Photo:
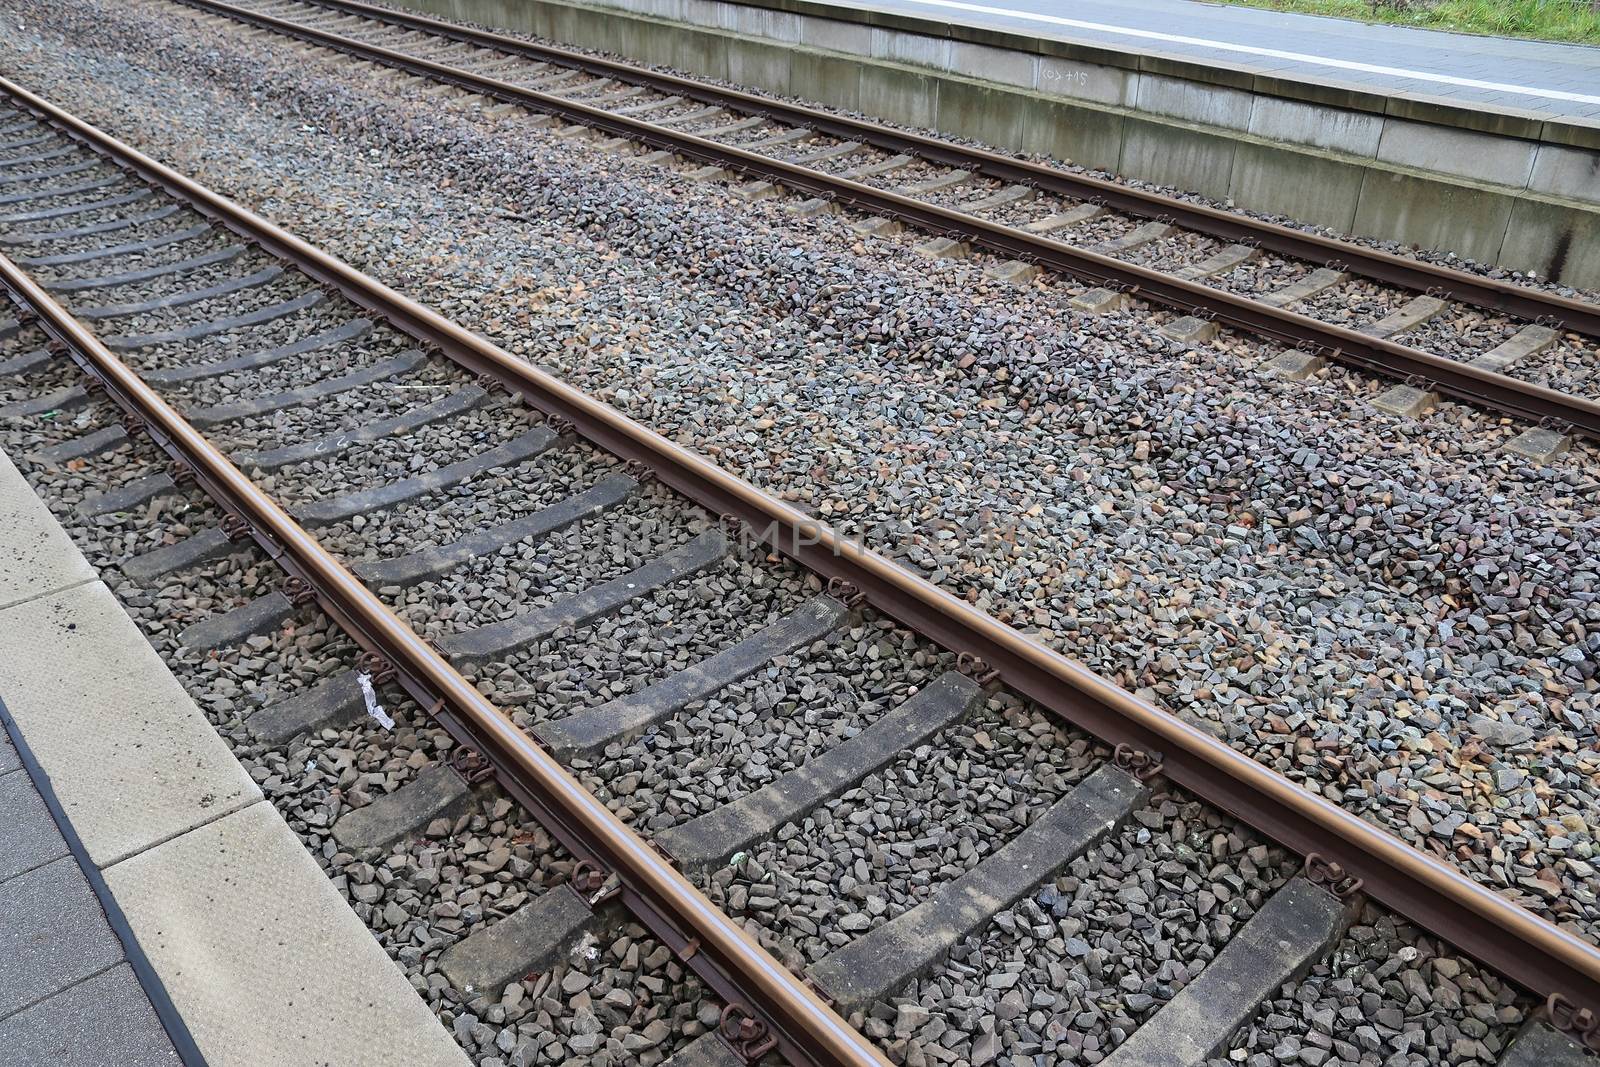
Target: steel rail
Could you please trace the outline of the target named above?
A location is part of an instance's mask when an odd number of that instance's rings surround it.
[[[639,460],[661,480],[715,514],[735,517],[774,549],[821,576],[853,585],[872,606],[949,650],[975,656],[1005,684],[1112,745],[1128,744],[1160,761],[1165,777],[1299,854],[1319,853],[1363,881],[1365,893],[1537,994],[1564,998],[1581,1010],[1600,1013],[1600,950],[1204,733],[964,602],[903,567],[659,435],[641,424],[135,150],[0,78],[0,88],[92,147],[122,162],[241,235],[270,250],[463,365],[497,380],[548,414],[566,418],[581,435],[621,458]],[[507,747],[510,754],[564,783],[571,780],[520,733],[505,734],[509,721],[413,637],[401,651],[421,657],[451,685],[440,694],[467,702],[494,727],[487,743]],[[667,877],[670,869],[629,852],[651,877]]]
[[[747,932],[716,907],[662,855],[621,821],[505,713],[486,698],[208,440],[7,257],[0,255],[0,284],[97,381],[178,464],[183,477],[191,477],[230,514],[241,517],[258,543],[288,574],[309,584],[326,612],[367,651],[383,658],[409,693],[457,739],[485,757],[507,789],[533,813],[572,854],[617,881],[615,896],[729,1004],[758,1021],[790,1062],[841,1067],[888,1067],[888,1060],[803,981],[759,946]],[[82,125],[0,77],[0,87],[53,120],[81,133]],[[159,166],[122,145],[115,157],[140,169]],[[593,906],[614,894],[604,885],[589,894],[573,886]],[[280,237],[302,257],[321,258],[295,239]],[[219,199],[208,194],[194,202],[210,215]],[[416,307],[417,318],[439,325],[445,321]],[[252,229],[271,225],[251,215]],[[243,213],[229,212],[229,221],[241,222]],[[107,140],[94,137],[92,147],[103,147]],[[356,273],[339,263],[342,275]]]
[[[1531,321],[1558,320],[1565,329],[1600,339],[1600,306],[1405,257],[1105,180],[805,106],[569,50],[457,25],[433,17],[352,0],[298,0],[334,11],[354,14],[647,87],[663,92],[758,114],[824,134],[978,173],[984,176],[1106,206],[1123,213],[1149,219],[1169,219],[1176,225],[1227,241],[1255,244],[1264,249],[1321,265],[1337,263],[1346,271],[1417,292],[1441,290],[1452,299]]]
[[[1136,264],[806,167],[456,68],[214,0],[176,0],[187,5],[292,36],[503,101],[543,111],[689,157],[752,174],[869,212],[904,220],[931,233],[952,235],[997,253],[1037,263],[1095,284],[1120,289],[1178,310],[1221,321],[1255,335],[1317,353],[1374,374],[1413,383],[1427,383],[1437,391],[1529,421],[1567,427],[1590,438],[1600,439],[1600,403],[1495,373]]]

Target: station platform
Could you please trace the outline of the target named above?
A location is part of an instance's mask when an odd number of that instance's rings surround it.
[[[1600,290],[1600,48],[1483,37],[1177,0],[858,0],[523,0],[400,0],[421,13],[470,20],[951,136],[968,138],[1002,152],[1031,154],[1343,236],[1376,239],[1579,289]]]
[[[469,1061],[214,729],[7,456],[0,452],[0,846],[0,1067],[152,1067],[156,1065],[267,1067],[302,1065],[464,1067]]]
[[[824,6],[874,15],[899,14],[966,27],[1037,35],[1042,38],[1170,58],[1397,97],[1443,102],[1484,112],[1600,120],[1600,47],[1489,37],[1186,0],[1077,0],[1069,5],[1050,0],[998,0],[991,4],[944,0],[829,0]]]

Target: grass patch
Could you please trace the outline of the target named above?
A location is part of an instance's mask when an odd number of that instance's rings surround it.
[[[1600,44],[1600,0],[1222,0],[1229,3],[1281,11],[1347,18],[1363,21],[1487,35],[1586,44]]]

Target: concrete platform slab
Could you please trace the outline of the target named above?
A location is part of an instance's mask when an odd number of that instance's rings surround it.
[[[0,610],[0,688],[11,715],[52,780],[67,817],[75,824],[91,859],[102,867],[260,799],[262,794],[108,590],[98,581]]]
[[[247,807],[106,869],[105,879],[212,1067],[300,1067],[311,1062],[363,1067],[405,1063],[414,1067],[461,1067],[469,1062],[275,810],[265,802]]]
[[[9,459],[0,452],[0,556],[7,564],[0,567],[0,609],[61,589],[91,581],[97,576]]]

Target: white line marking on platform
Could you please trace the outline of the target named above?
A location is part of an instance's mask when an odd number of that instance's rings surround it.
[[[1600,104],[1600,96],[1494,82],[1340,59],[1303,53],[1125,27],[953,0],[903,0],[910,4],[1014,18],[1075,29],[1088,30],[1168,43],[1189,45],[1245,54],[1452,85],[1577,103]]]

